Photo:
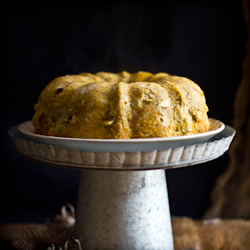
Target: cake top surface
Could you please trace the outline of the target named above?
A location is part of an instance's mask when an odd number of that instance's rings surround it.
[[[208,108],[205,101],[204,93],[196,83],[185,77],[175,76],[164,73],[151,74],[150,72],[140,71],[133,74],[123,71],[117,74],[108,72],[99,72],[95,74],[87,73],[83,73],[58,77],[49,83],[42,92],[35,107],[36,112],[33,118],[33,123],[37,133],[59,136],[64,136],[86,138],[139,138],[162,137],[184,135],[204,132],[209,130],[209,123],[207,115]]]

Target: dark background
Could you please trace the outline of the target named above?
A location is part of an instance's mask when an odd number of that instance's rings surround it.
[[[8,135],[9,128],[32,118],[34,111],[33,107],[41,91],[53,78],[67,74],[104,71],[118,72],[124,70],[132,72],[142,70],[154,72],[166,72],[187,77],[198,83],[204,91],[210,111],[208,116],[219,119],[228,125],[232,125],[234,98],[242,76],[242,64],[245,52],[245,25],[242,12],[241,1],[152,1],[148,3],[136,2],[116,2],[110,3],[93,1],[83,2],[66,1],[62,2],[36,1],[32,4],[13,5],[9,4],[3,8],[2,15],[3,20],[1,56],[2,60],[1,89],[1,181],[1,201],[0,222],[42,222],[47,218],[51,218],[67,203],[76,204],[79,175],[79,171],[49,166],[27,159],[16,151],[14,145]],[[200,218],[210,203],[210,193],[217,177],[229,165],[229,156],[225,155],[211,162],[191,167],[167,171],[170,205],[172,215]]]

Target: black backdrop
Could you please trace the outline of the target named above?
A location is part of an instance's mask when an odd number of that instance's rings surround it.
[[[233,116],[233,103],[236,91],[242,76],[242,63],[245,51],[244,45],[246,37],[245,28],[240,1],[235,0],[230,2],[214,1],[151,1],[147,3],[118,2],[106,3],[93,1],[83,2],[66,1],[62,2],[37,1],[32,4],[13,5],[9,4],[3,10],[2,48],[1,105],[1,180],[1,222],[41,222],[59,212],[61,206],[70,203],[76,205],[79,171],[48,166],[25,158],[16,151],[8,135],[8,129],[12,126],[31,119],[34,112],[33,107],[45,85],[55,77],[71,73],[107,71],[116,72],[123,70],[134,72],[140,70],[169,73],[188,77],[198,83],[204,91],[210,111],[209,116],[220,120],[232,126]],[[210,193],[217,176],[228,166],[229,158],[226,154],[219,159],[197,166],[167,171],[170,205],[172,215],[200,218],[210,203]]]

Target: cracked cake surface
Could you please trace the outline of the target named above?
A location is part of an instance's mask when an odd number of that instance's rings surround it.
[[[108,72],[88,73],[60,76],[49,83],[43,90],[35,107],[35,113],[32,120],[35,129],[35,133],[46,135],[79,138],[108,139],[122,139],[163,137],[178,136],[194,134],[209,131],[209,122],[207,114],[208,109],[203,91],[197,84],[188,78],[161,73],[153,74],[149,72],[140,71],[133,74],[123,71],[117,74]]]

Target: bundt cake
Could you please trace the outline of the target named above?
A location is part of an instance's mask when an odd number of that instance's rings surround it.
[[[34,125],[35,133],[46,135],[80,138],[109,139],[120,139],[143,138],[164,137],[188,135],[208,131],[210,126],[207,114],[208,108],[206,104],[204,93],[198,85],[192,81],[184,77],[170,75],[166,73],[160,73],[154,74],[142,71],[132,74],[125,71],[117,74],[105,72],[100,72],[96,74],[86,73],[62,76],[55,79],[48,84],[42,92],[35,107],[35,113],[32,120]]]

